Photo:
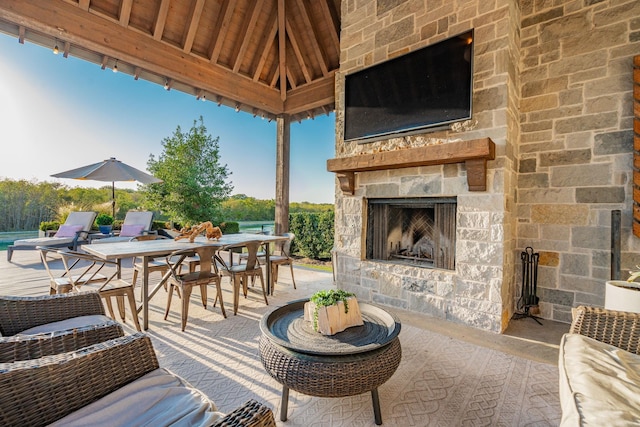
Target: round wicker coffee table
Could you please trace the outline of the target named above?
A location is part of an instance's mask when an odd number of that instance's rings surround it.
[[[313,330],[311,324],[303,320],[303,306],[309,300],[300,300],[275,309],[263,316],[261,323],[260,356],[266,371],[283,386],[280,420],[287,421],[288,400],[289,388],[304,394],[321,397],[341,397],[371,392],[376,425],[382,424],[378,393],[378,387],[387,381],[397,369],[401,359],[401,348],[398,336],[401,325],[395,316],[376,306],[364,303],[359,303],[365,325],[353,327],[332,336],[325,336]]]

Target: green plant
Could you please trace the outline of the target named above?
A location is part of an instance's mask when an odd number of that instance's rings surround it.
[[[314,330],[318,329],[317,323],[318,311],[319,307],[324,307],[334,305],[341,301],[343,301],[345,313],[348,313],[348,303],[347,299],[351,297],[355,297],[354,293],[347,292],[343,290],[323,290],[315,293],[310,297],[310,301],[315,304],[315,307],[313,315],[313,326]]]
[[[320,213],[310,212],[293,213],[289,215],[289,231],[295,234],[296,237],[292,243],[291,253],[314,259],[330,259],[332,250],[334,243],[334,211],[329,211]]]
[[[60,225],[60,222],[56,221],[42,221],[39,226],[39,230],[46,232],[46,231],[51,230],[55,230],[59,229]]]
[[[640,278],[640,265],[636,265],[636,270],[630,270],[629,272],[630,276],[627,278],[627,282],[634,282],[639,276]]]
[[[96,217],[95,223],[100,226],[101,225],[112,225],[114,221],[114,219],[111,215],[102,213]]]

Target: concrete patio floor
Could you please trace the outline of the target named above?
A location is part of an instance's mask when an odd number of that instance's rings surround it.
[[[206,310],[201,306],[199,295],[192,295],[188,323],[185,333],[180,330],[179,298],[174,298],[168,320],[163,319],[167,293],[161,290],[151,301],[149,331],[161,365],[183,376],[195,386],[208,392],[223,412],[228,412],[250,398],[267,401],[277,415],[280,403],[280,386],[267,375],[256,354],[259,322],[263,314],[275,307],[283,305],[290,301],[308,297],[316,291],[335,287],[332,274],[301,267],[294,267],[297,289],[293,290],[288,269],[281,269],[279,281],[275,289],[275,295],[269,298],[269,307],[265,305],[258,287],[245,299],[241,297],[238,314],[233,316],[231,288],[227,279],[223,279],[223,297],[228,317],[224,320],[218,307],[213,307],[215,292],[213,287],[209,287],[209,303]],[[472,344],[544,364],[557,365],[558,345],[561,335],[568,330],[570,325],[544,320],[542,326],[531,319],[512,320],[506,334],[496,334],[433,318],[390,308],[401,320],[402,324],[433,332]],[[36,251],[19,251],[14,253],[12,264],[7,262],[5,252],[0,251],[0,295],[40,295],[49,293],[49,280]],[[308,404],[297,393],[291,392],[289,408],[289,421],[278,425],[303,425],[291,421],[296,415],[297,404]],[[130,280],[132,271],[131,263],[124,261],[123,266],[123,279]],[[370,398],[363,396],[359,404],[370,412]],[[135,332],[130,317],[124,330],[129,333]],[[149,279],[155,284],[159,277],[158,272]],[[401,425],[387,422],[384,425]]]

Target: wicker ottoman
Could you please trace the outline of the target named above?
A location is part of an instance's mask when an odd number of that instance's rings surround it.
[[[259,347],[262,364],[270,375],[283,386],[280,420],[285,422],[287,418],[289,388],[308,395],[322,397],[342,397],[371,392],[375,421],[377,425],[382,424],[378,393],[378,387],[387,381],[398,368],[401,358],[401,348],[398,336],[400,326],[394,318],[395,325],[389,329],[389,342],[380,341],[379,337],[375,338],[379,345],[370,345],[351,352],[342,348],[331,349],[329,342],[336,340],[339,334],[333,337],[325,337],[314,332],[314,339],[321,343],[316,343],[322,350],[306,352],[301,350],[295,345],[289,345],[281,339],[284,333],[273,333],[273,318],[281,318],[282,313],[290,314],[294,310],[300,307],[300,302],[294,302],[293,305],[283,307],[265,315],[261,324],[262,334]],[[347,329],[351,335],[361,332],[366,342],[367,330],[367,323],[378,321],[367,314],[368,305],[364,305],[363,316],[366,326]],[[286,335],[302,338],[306,332],[300,333],[298,326],[298,332],[289,330]],[[322,346],[322,341],[328,345]]]

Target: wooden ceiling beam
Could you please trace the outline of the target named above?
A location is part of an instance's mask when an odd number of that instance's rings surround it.
[[[313,24],[310,18],[304,2],[301,0],[296,0],[298,6],[300,10],[300,14],[304,22],[304,27],[303,31],[307,31],[308,37],[311,42],[311,48],[317,59],[323,75],[326,78],[329,74],[329,70],[320,45],[319,44],[315,33]]]
[[[280,89],[280,97],[282,101],[285,101],[287,97],[286,70],[286,28],[285,17],[286,19],[285,10],[285,0],[278,0],[278,27],[279,67],[279,71]]]
[[[68,57],[70,50],[71,44],[67,41],[64,42],[63,53],[63,57],[66,58]]]
[[[209,57],[211,63],[216,63],[220,54],[225,37],[228,32],[228,27],[236,6],[236,0],[229,0],[223,3],[223,7],[217,21],[216,26],[218,31],[214,38],[215,42],[213,44]]]
[[[119,14],[119,22],[121,26],[126,27],[128,26],[130,20],[130,16],[133,2],[133,0],[122,0],[122,1]]]
[[[275,36],[277,32],[278,27],[277,16],[277,12],[272,14],[271,24],[269,33],[261,39],[261,43],[256,52],[261,52],[258,62],[254,70],[253,77],[253,81],[258,81],[263,71],[269,52],[273,46],[275,42]]]
[[[296,114],[335,103],[335,72],[331,71],[328,76],[317,80],[311,83],[299,86],[295,89],[289,91],[285,102],[284,111],[288,114]]]
[[[162,42],[147,37],[137,32],[125,29],[118,24],[83,11],[78,7],[59,0],[52,0],[34,3],[21,0],[3,0],[0,4],[0,10],[4,18],[18,25],[22,25],[53,37],[58,36],[63,28],[64,39],[74,44],[110,57],[116,57],[123,61],[151,72],[207,91],[274,114],[283,113],[283,104],[277,91],[231,71],[191,55],[185,55],[182,51]]]
[[[170,4],[170,0],[162,0],[162,1],[158,10],[154,27],[153,36],[154,39],[159,41],[162,40],[165,24],[166,26],[166,21],[168,14]]]
[[[23,26],[19,26],[19,29],[18,40],[20,44],[24,44],[25,31],[25,27]]]
[[[340,24],[340,19],[338,14],[335,10],[335,8],[331,6],[333,4],[331,0],[320,1],[320,6],[324,17],[327,23],[330,24],[331,32],[330,30],[330,35],[333,45],[337,52],[340,52],[340,42],[339,38]]]
[[[183,40],[183,51],[190,54],[193,44],[198,28],[205,3],[205,0],[197,0],[196,4],[192,4],[192,7],[190,15],[189,24],[185,28],[185,34]]]
[[[78,5],[82,10],[87,11],[89,10],[90,0],[79,0]]]
[[[294,32],[291,27],[288,18],[286,21],[286,27],[287,35],[289,39],[294,52],[307,83],[310,83],[312,79],[308,69],[306,65],[298,43]]]
[[[251,40],[251,35],[253,34],[258,18],[260,15],[264,2],[263,0],[257,0],[254,4],[253,10],[250,14],[248,13],[243,23],[243,27],[240,31],[241,43],[236,43],[232,57],[234,62],[233,69],[234,73],[237,73],[241,66],[247,48]]]

